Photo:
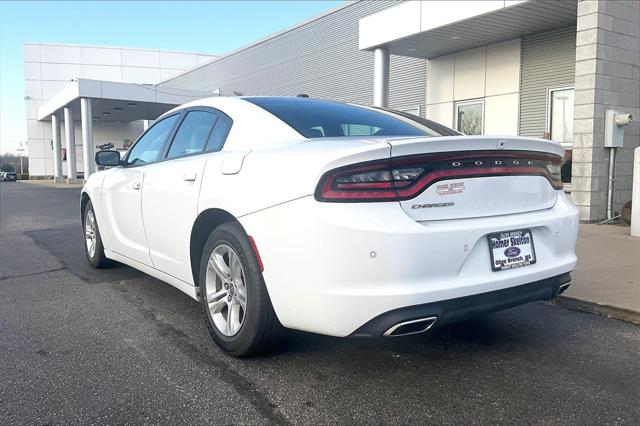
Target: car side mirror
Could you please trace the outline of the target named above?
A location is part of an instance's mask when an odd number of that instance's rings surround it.
[[[121,165],[120,152],[115,150],[105,150],[96,152],[95,157],[95,161],[97,165],[102,166],[112,167],[116,166]]]

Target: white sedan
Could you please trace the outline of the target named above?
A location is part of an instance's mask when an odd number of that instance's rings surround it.
[[[273,349],[285,327],[340,337],[391,337],[423,332],[431,327],[536,300],[552,299],[567,287],[576,262],[575,248],[579,213],[562,190],[560,171],[563,159],[563,147],[550,141],[518,137],[466,136],[428,120],[401,112],[300,97],[219,97],[189,103],[163,114],[135,143],[121,160],[119,151],[98,151],[95,162],[111,168],[92,174],[82,190],[81,207],[87,259],[97,269],[112,260],[127,264],[170,284],[202,303],[212,338],[225,351],[235,356],[249,356]]]

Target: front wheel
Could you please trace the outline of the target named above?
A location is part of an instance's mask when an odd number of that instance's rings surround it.
[[[202,254],[199,273],[200,292],[210,334],[218,346],[232,356],[246,357],[268,352],[276,346],[282,336],[282,328],[272,307],[256,255],[252,248],[248,238],[241,226],[236,223],[225,223],[211,233],[206,243]]]
[[[104,267],[108,264],[108,260],[105,255],[103,246],[94,210],[91,201],[89,201],[85,209],[83,220],[83,225],[85,245],[85,253],[88,261],[93,268],[99,269]]]

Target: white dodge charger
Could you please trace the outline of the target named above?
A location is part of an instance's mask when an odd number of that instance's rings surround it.
[[[163,114],[136,142],[121,159],[119,151],[98,151],[95,162],[107,168],[90,176],[81,193],[81,209],[87,259],[97,269],[112,260],[127,264],[172,285],[202,303],[212,338],[224,351],[236,356],[249,356],[269,350],[278,342],[284,327],[335,336],[390,337],[423,332],[438,325],[532,301],[550,299],[568,287],[576,261],[575,248],[579,214],[563,191],[560,175],[564,149],[550,141],[517,137],[467,136],[433,122],[401,112],[301,97],[216,98],[189,103]]]

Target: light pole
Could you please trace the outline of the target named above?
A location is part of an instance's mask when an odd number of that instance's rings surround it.
[[[23,169],[23,154],[22,154],[25,150],[22,146],[22,141],[19,142],[19,148],[16,150],[19,152],[20,164],[20,172],[21,176],[24,172]]]

